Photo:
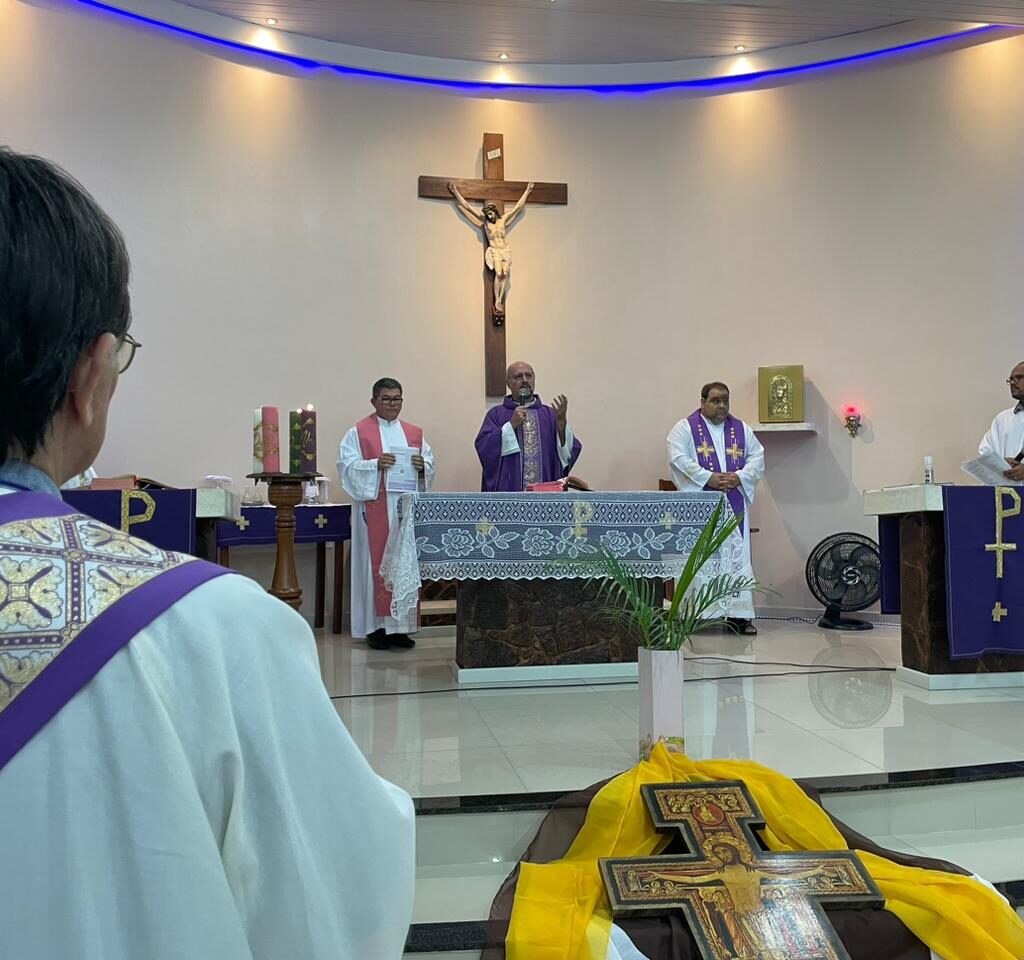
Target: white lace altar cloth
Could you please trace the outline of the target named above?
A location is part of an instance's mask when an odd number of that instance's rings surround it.
[[[598,575],[593,562],[606,549],[638,577],[674,578],[680,574],[698,536],[725,495],[715,492],[576,492],[554,493],[409,493],[399,500],[398,521],[391,530],[381,568],[383,579],[392,592],[392,615],[401,619],[415,607],[423,580],[499,579],[503,580],[584,578]],[[742,536],[736,531],[702,571],[703,577],[745,572]]]

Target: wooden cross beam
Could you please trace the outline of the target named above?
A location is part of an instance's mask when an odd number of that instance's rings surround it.
[[[502,134],[484,133],[483,138],[483,179],[461,179],[446,177],[420,176],[418,182],[418,197],[440,199],[451,202],[456,200],[448,184],[453,184],[465,200],[495,204],[500,217],[505,215],[505,201],[515,203],[521,199],[530,185],[526,182],[504,180],[504,150]],[[495,311],[494,270],[484,265],[484,303],[485,325],[484,334],[486,395],[492,397],[503,396],[505,392],[506,349],[505,326],[507,311]],[[524,202],[530,204],[567,204],[567,184],[536,182]],[[487,234],[483,232],[485,254],[488,246]]]
[[[850,960],[847,951],[824,915],[822,906],[881,907],[885,901],[854,851],[769,853],[762,850],[752,830],[764,827],[764,820],[743,782],[716,782],[643,785],[641,790],[657,831],[681,833],[689,852],[685,854],[631,859],[603,859],[599,862],[613,916],[663,914],[677,909],[684,914],[703,960],[770,957],[774,960]]]

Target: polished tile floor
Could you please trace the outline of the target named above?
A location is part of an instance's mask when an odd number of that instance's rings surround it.
[[[751,758],[792,776],[859,774],[1024,760],[1024,690],[929,692],[897,681],[892,670],[899,662],[899,628],[887,624],[861,634],[839,634],[800,622],[761,620],[754,641],[718,633],[700,637],[689,656],[686,695],[687,751],[694,757]],[[623,770],[635,763],[638,701],[637,684],[537,686],[493,689],[460,689],[453,676],[454,630],[421,637],[414,651],[370,651],[363,642],[324,633],[318,637],[323,677],[341,717],[375,769],[416,796],[457,795],[576,789]]]

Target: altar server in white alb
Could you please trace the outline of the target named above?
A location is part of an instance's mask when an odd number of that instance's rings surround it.
[[[0,636],[0,822],[3,839],[0,897],[1,956],[29,960],[339,960],[400,959],[412,911],[415,818],[408,795],[375,775],[339,718],[322,684],[313,635],[303,618],[251,580],[193,557],[166,551],[82,515],[62,503],[58,487],[87,469],[103,445],[110,399],[140,346],[130,333],[129,262],[121,234],[80,185],[48,162],[0,148]]]
[[[375,412],[352,427],[341,442],[337,467],[342,487],[354,502],[352,521],[352,546],[351,625],[353,638],[364,638],[372,649],[408,649],[416,644],[410,635],[418,630],[418,608],[398,620],[391,615],[391,594],[379,572],[391,526],[396,522],[398,500],[403,493],[430,490],[434,477],[434,458],[421,428],[400,419],[404,400],[401,383],[392,378],[382,378],[373,385],[370,402]]]
[[[732,508],[738,515],[743,513],[742,530],[745,568],[734,573],[754,577],[751,566],[749,508],[765,469],[764,450],[750,426],[730,414],[730,391],[724,383],[713,382],[702,386],[700,407],[673,427],[667,438],[668,458],[673,480],[680,491],[712,490],[724,492]],[[754,635],[758,632],[752,622],[754,611],[751,591],[745,591],[723,604],[711,609],[708,618],[726,617],[736,631],[744,635]]]
[[[980,455],[995,453],[1006,461],[1008,468],[1004,475],[1011,481],[1024,484],[1024,361],[1015,366],[1006,382],[1009,386],[1011,397],[1015,402],[1015,406],[1001,412],[994,419],[990,429],[983,438],[979,447]]]

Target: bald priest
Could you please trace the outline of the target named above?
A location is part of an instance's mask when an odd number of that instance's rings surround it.
[[[488,411],[475,441],[475,445],[483,473],[481,489],[485,492],[510,492],[521,491],[531,484],[556,481],[567,476],[579,457],[582,447],[567,421],[568,399],[563,395],[555,396],[552,406],[545,406],[535,391],[535,374],[531,365],[517,361],[508,367],[506,381],[509,391],[502,403]]]

